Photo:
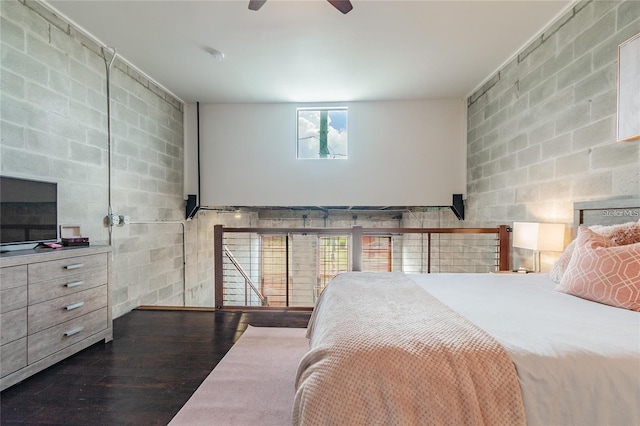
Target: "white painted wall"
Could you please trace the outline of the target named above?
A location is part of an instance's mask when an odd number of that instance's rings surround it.
[[[345,160],[296,160],[296,108],[321,105],[299,104],[200,104],[201,206],[290,206],[321,205],[326,206],[353,205],[450,205],[453,193],[466,193],[466,104],[462,99],[436,100],[363,102],[336,104],[328,106],[349,106],[349,158]]]

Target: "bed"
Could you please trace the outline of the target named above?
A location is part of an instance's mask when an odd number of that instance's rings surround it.
[[[544,274],[450,274],[348,273],[337,276],[324,291],[314,311],[308,329],[310,349],[298,366],[293,414],[293,424],[335,424],[400,425],[435,424],[640,425],[640,247],[640,243],[617,240],[606,232],[628,225],[640,233],[640,198],[575,203],[577,237],[561,277]],[[589,245],[607,248],[598,252],[626,256],[627,273],[621,306],[613,306],[606,300],[597,302],[589,285],[611,277],[582,276],[591,266],[580,263],[585,257],[582,250]],[[588,287],[584,295],[562,287],[581,280]]]

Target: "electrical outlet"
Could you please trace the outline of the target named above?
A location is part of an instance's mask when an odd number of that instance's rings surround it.
[[[120,223],[120,216],[116,214],[112,214],[108,216],[109,218],[109,225],[113,226],[121,224]]]

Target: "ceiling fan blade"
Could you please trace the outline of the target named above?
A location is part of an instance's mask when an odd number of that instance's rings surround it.
[[[345,14],[352,10],[354,8],[349,0],[326,0],[342,13]]]
[[[251,10],[256,11],[260,9],[266,1],[267,0],[250,0],[248,8]]]

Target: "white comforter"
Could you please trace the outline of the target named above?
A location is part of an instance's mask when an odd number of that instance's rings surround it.
[[[525,425],[525,413],[514,363],[505,349],[487,333],[431,295],[402,273],[377,273],[356,272],[339,274],[323,292],[309,322],[310,349],[300,362],[296,379],[296,393],[292,417],[294,425],[511,425]]]
[[[522,391],[528,425],[640,425],[640,313],[604,305],[554,291],[555,284],[544,274],[428,274],[409,276],[430,293],[496,338],[507,350],[515,363]]]

